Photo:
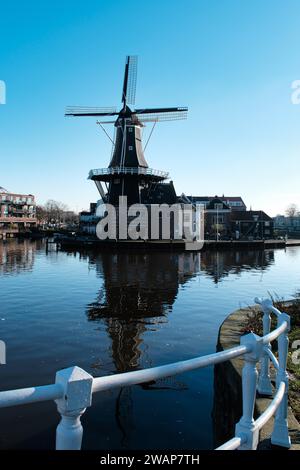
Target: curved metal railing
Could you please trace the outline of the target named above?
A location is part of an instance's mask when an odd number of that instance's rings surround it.
[[[256,449],[258,444],[260,430],[275,414],[274,427],[271,439],[272,443],[286,448],[290,448],[290,442],[287,419],[287,409],[288,375],[286,369],[286,364],[288,349],[289,316],[275,308],[269,300],[255,299],[256,303],[260,304],[263,310],[263,337],[251,333],[241,336],[240,345],[230,349],[212,354],[170,364],[136,371],[95,378],[77,366],[57,371],[55,384],[0,392],[0,408],[50,400],[55,400],[61,417],[56,433],[56,450],[66,449],[77,450],[81,448],[83,429],[79,418],[92,403],[92,394],[114,388],[134,385],[175,375],[213,365],[242,356],[244,360],[242,379],[243,411],[242,417],[236,426],[235,436],[215,450]],[[256,395],[256,390],[265,395],[273,395],[269,371],[270,360],[274,363],[277,374],[276,381],[276,393],[271,403],[262,415],[255,421],[253,417]],[[278,326],[274,331],[270,332],[270,313],[276,313]],[[278,340],[278,360],[272,355],[270,343],[276,339]],[[256,366],[260,360],[261,366],[259,375]]]
[[[162,178],[168,178],[169,174],[170,173],[166,172],[149,168],[137,167],[126,167],[123,166],[119,167],[110,167],[106,168],[94,169],[90,170],[88,177],[88,179],[92,179],[94,176],[127,174],[136,175],[136,174],[141,175],[156,176]]]

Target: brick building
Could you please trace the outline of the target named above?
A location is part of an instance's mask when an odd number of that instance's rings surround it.
[[[186,198],[194,204],[200,204],[204,206],[205,212],[205,238],[210,239],[239,239],[243,240],[252,239],[269,239],[274,237],[274,226],[273,219],[267,215],[264,211],[258,211],[248,210],[242,198],[238,196],[222,196],[222,197],[214,196],[190,196]]]
[[[246,211],[246,206],[243,200],[240,196],[224,196],[224,195],[220,197],[216,196],[188,196],[188,200],[195,204],[200,204],[204,206],[204,208],[207,208],[208,204],[210,204],[213,200],[217,198],[223,203],[227,206],[233,211]]]
[[[232,212],[231,217],[231,231],[235,236],[235,238],[239,238],[243,239],[247,238],[260,239],[268,239],[273,238],[274,234],[274,226],[273,219],[269,216],[263,211],[256,211],[250,210],[248,211],[240,211]]]
[[[35,199],[32,194],[26,194],[12,193],[6,190],[2,187],[0,187],[0,238],[3,238],[21,232],[27,231],[36,225],[36,208]]]
[[[279,215],[273,218],[274,224],[274,228],[278,233],[282,235],[289,234],[290,236],[294,236],[299,237],[300,235],[300,215],[296,214],[298,215],[293,216],[289,216]]]

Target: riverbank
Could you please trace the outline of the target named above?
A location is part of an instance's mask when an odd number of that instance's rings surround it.
[[[241,240],[224,241],[206,240],[202,243],[198,242],[191,243],[180,240],[138,240],[134,241],[130,240],[103,240],[103,241],[86,236],[70,237],[62,237],[56,238],[56,242],[63,248],[75,248],[90,247],[98,250],[115,249],[120,250],[124,249],[126,250],[130,249],[145,250],[149,251],[153,250],[172,251],[182,252],[187,251],[192,251],[196,252],[202,250],[244,250],[253,249],[262,250],[276,248],[283,248],[295,246],[300,246],[300,240],[249,240],[245,241]]]
[[[212,249],[210,248],[217,249],[246,249],[253,248],[260,249],[279,248],[283,248],[295,246],[300,246],[300,239],[286,240],[288,241],[282,240],[271,239],[269,240],[242,240],[224,241],[206,240],[203,248]]]
[[[43,239],[50,240],[54,239],[59,247],[70,249],[74,248],[77,249],[89,247],[100,251],[109,248],[114,250],[133,249],[150,251],[155,250],[177,252],[208,250],[241,250],[256,249],[260,250],[276,248],[285,248],[295,246],[300,246],[300,239],[292,239],[288,240],[282,239],[250,240],[204,240],[204,242],[187,242],[183,240],[100,240],[94,236],[81,233],[73,232],[69,230],[62,230],[56,231],[52,230],[37,230],[33,232],[17,232],[7,233],[5,237],[0,235],[0,239],[18,238],[23,239],[25,238],[34,240]]]
[[[214,390],[215,396],[213,413],[215,426],[214,435],[216,443],[220,443],[231,437],[234,433],[235,424],[240,418],[242,414],[242,387],[241,383],[243,363],[243,358],[237,358],[215,366],[214,377]],[[217,346],[217,351],[222,351],[240,344],[240,337],[246,331],[253,331],[258,334],[263,333],[260,329],[261,325],[261,308],[254,306],[241,309],[235,311],[226,318],[220,327]],[[289,428],[292,444],[291,450],[300,450],[300,425],[296,418],[291,406],[289,406],[288,413],[288,418]],[[264,427],[260,433],[260,441],[259,448],[263,450],[271,450],[270,435],[273,428],[274,417]],[[272,398],[268,398],[257,395],[255,407],[255,418],[261,415],[271,403]],[[293,378],[291,378],[290,383],[289,405],[294,400],[293,385]],[[291,330],[291,337],[295,333]],[[272,383],[274,381],[272,375],[271,376]],[[291,366],[289,371],[291,374]]]

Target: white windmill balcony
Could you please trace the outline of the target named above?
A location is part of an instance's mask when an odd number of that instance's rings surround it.
[[[109,168],[94,169],[90,170],[89,174],[88,179],[92,179],[97,176],[116,175],[124,174],[131,175],[142,175],[158,177],[163,179],[168,178],[169,174],[170,173],[166,172],[149,168],[137,167],[107,167]]]

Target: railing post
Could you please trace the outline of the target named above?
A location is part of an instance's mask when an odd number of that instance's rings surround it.
[[[272,396],[272,388],[269,371],[270,367],[270,360],[267,351],[268,349],[271,350],[271,344],[269,343],[264,346],[262,357],[260,362],[261,366],[259,374],[258,385],[258,389],[259,394],[267,396]],[[262,300],[261,304],[263,312],[263,336],[264,336],[270,333],[271,321],[270,308],[272,305],[272,301],[269,299],[267,299],[263,301]]]
[[[261,356],[263,348],[262,339],[253,333],[250,333],[241,337],[240,344],[249,348],[249,352],[244,355],[244,365],[242,373],[242,388],[243,410],[243,414],[239,422],[237,423],[235,435],[242,438],[244,442],[239,448],[239,450],[255,450],[258,444],[259,432],[256,428],[253,416],[256,396],[257,381],[258,375],[256,364]]]
[[[289,344],[288,333],[290,329],[290,319],[289,315],[282,313],[278,318],[278,327],[285,321],[287,322],[288,326],[286,330],[278,337],[278,349],[279,369],[277,373],[276,383],[277,389],[282,381],[285,383],[285,391],[284,396],[276,412],[273,431],[271,437],[271,444],[287,448],[290,448],[291,442],[289,435],[287,415],[288,409],[288,374],[286,368],[287,363],[288,347]]]
[[[81,415],[85,412],[85,409],[91,405],[92,397],[92,389],[93,377],[79,367],[75,366],[56,372],[56,382],[64,387],[64,396],[56,401],[58,410],[61,415],[61,420],[56,431],[56,450],[80,450],[82,441],[83,430],[80,419]]]

